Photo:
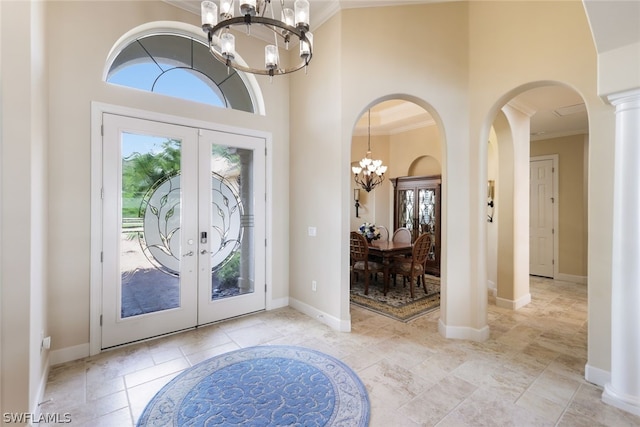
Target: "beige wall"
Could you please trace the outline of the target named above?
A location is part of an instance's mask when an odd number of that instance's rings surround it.
[[[48,292],[47,257],[47,154],[48,132],[47,103],[48,99],[47,50],[44,28],[46,8],[45,3],[15,2],[1,2],[0,7],[0,35],[2,58],[0,70],[0,159],[2,212],[0,216],[0,282],[1,296],[0,389],[0,406],[3,412],[27,412],[39,410],[37,404],[43,393],[48,371],[48,351],[41,351],[41,335],[48,334],[46,301]]]
[[[471,44],[471,94],[474,110],[471,120],[483,141],[488,133],[487,115],[493,116],[493,110],[522,90],[552,81],[567,84],[583,96],[589,113],[589,162],[597,159],[598,167],[589,167],[589,240],[599,243],[589,245],[589,355],[589,365],[608,372],[610,365],[611,245],[612,215],[613,151],[615,128],[612,108],[604,104],[597,95],[596,80],[596,54],[582,3],[578,1],[561,2],[472,2],[470,6]]]
[[[587,221],[586,208],[587,204],[585,158],[585,147],[587,143],[585,135],[575,135],[565,137],[549,139],[531,142],[530,157],[558,154],[558,174],[559,194],[558,207],[559,211],[558,226],[558,269],[559,273],[579,278],[587,276]]]
[[[322,73],[323,79],[307,79],[308,91],[302,85],[294,88],[292,98],[293,117],[306,116],[305,124],[292,126],[292,182],[303,182],[307,174],[294,166],[309,157],[326,160],[328,155],[334,155],[325,175],[342,174],[341,184],[326,178],[320,191],[295,192],[296,202],[290,207],[293,226],[303,234],[314,207],[324,206],[325,216],[317,220],[330,235],[325,246],[319,239],[303,244],[292,240],[291,263],[291,289],[308,305],[328,310],[331,316],[347,319],[344,302],[339,305],[327,304],[308,290],[314,260],[320,260],[332,291],[339,292],[344,300],[348,300],[347,233],[351,226],[349,215],[352,211],[351,178],[349,172],[353,124],[368,107],[386,99],[400,98],[416,102],[433,115],[442,136],[443,212],[443,305],[441,311],[441,326],[452,334],[483,333],[486,322],[486,220],[487,140],[494,115],[509,100],[522,91],[553,82],[569,85],[584,97],[590,115],[591,159],[595,152],[602,161],[599,171],[590,170],[590,202],[594,197],[602,201],[595,214],[599,219],[599,245],[589,245],[590,253],[600,253],[603,258],[597,265],[590,263],[589,287],[602,298],[590,302],[589,362],[604,370],[609,368],[610,269],[611,187],[612,144],[614,132],[611,109],[602,103],[596,93],[596,54],[581,1],[555,2],[488,2],[478,1],[368,9],[345,10],[331,20],[330,49],[317,48],[311,73]],[[418,50],[413,43],[396,43],[391,40],[435,40],[439,43],[423,43]],[[377,29],[394,27],[393,38]],[[341,251],[340,262],[334,261],[337,248]],[[342,227],[337,226],[336,215],[343,217]],[[322,145],[326,154],[317,152],[316,144]],[[319,114],[304,113],[307,107]],[[314,137],[303,141],[310,130]],[[335,126],[341,126],[341,134],[337,136]],[[593,220],[594,212],[590,210],[589,222]]]

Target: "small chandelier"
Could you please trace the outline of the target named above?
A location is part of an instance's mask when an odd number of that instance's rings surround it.
[[[305,0],[295,0],[293,9],[285,7],[284,0],[280,0],[280,19],[275,19],[271,0],[238,0],[240,14],[234,17],[234,12],[236,0],[219,0],[219,8],[213,1],[205,1],[201,2],[202,24],[202,30],[208,34],[209,50],[214,57],[228,67],[249,73],[272,76],[290,73],[307,67],[312,57],[313,36],[309,29],[309,2]],[[236,60],[235,37],[229,30],[235,26],[245,26],[247,34],[251,35],[251,25],[259,26],[267,30],[267,34],[273,33],[274,43],[265,45],[265,63],[263,68],[257,68],[241,64]],[[279,39],[287,50],[292,37],[298,40],[300,61],[292,66],[288,67],[282,67],[279,57]]]
[[[368,192],[369,192],[384,181],[384,174],[387,170],[387,166],[382,165],[382,160],[375,160],[371,159],[371,125],[370,108],[368,111],[368,149],[366,155],[359,163],[360,166],[353,166],[352,170],[355,182]]]

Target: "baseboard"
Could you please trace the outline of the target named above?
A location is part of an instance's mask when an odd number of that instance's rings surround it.
[[[522,297],[517,300],[510,300],[498,297],[496,297],[496,305],[499,307],[515,310],[525,306],[531,302],[531,294],[529,293]]]
[[[53,366],[75,360],[81,359],[90,355],[90,346],[89,343],[82,344],[50,351],[50,362],[51,366]]]
[[[440,317],[438,324],[439,333],[445,338],[450,339],[459,339],[480,342],[486,341],[490,335],[490,331],[488,325],[480,329],[476,329],[467,327],[446,326]]]
[[[488,280],[487,284],[488,296],[496,297],[497,295],[497,287],[496,283],[490,280]]]
[[[571,275],[570,274],[558,273],[554,279],[555,280],[564,281],[586,285],[587,283],[587,277],[585,276]]]
[[[47,355],[45,362],[45,366],[40,379],[38,386],[38,390],[31,405],[31,409],[30,413],[34,415],[34,419],[39,419],[40,413],[40,403],[43,402],[47,383],[50,369],[50,354]]]
[[[637,396],[632,396],[621,393],[613,389],[610,383],[607,383],[604,388],[604,391],[602,395],[602,402],[638,416],[640,416],[640,398]]]
[[[289,298],[289,306],[329,326],[333,329],[343,332],[350,332],[351,328],[350,320],[342,320],[319,310],[307,304],[293,298]]]
[[[598,368],[592,366],[587,363],[585,366],[585,377],[586,381],[604,388],[604,387],[611,379],[611,373],[602,369]]]

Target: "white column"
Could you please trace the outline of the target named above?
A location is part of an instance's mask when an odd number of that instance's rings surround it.
[[[611,381],[606,384],[602,398],[604,402],[640,416],[640,89],[609,96],[609,100],[616,110],[615,161],[613,223],[611,348]]]

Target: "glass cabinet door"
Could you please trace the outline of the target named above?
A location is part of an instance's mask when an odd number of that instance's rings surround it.
[[[428,260],[432,261],[436,261],[436,247],[437,235],[436,231],[437,227],[436,220],[436,190],[433,188],[422,188],[418,190],[419,198],[418,211],[418,226],[417,232],[414,237],[414,240],[420,235],[427,233],[431,235],[431,246],[428,255]]]
[[[395,189],[394,204],[395,208],[394,219],[394,230],[403,227],[411,230],[412,241],[416,240],[419,236],[426,233],[431,236],[431,243],[425,269],[429,274],[440,275],[440,198],[441,176],[409,176],[392,179]]]
[[[408,190],[399,190],[397,194],[398,223],[396,228],[406,228],[411,231],[413,236],[414,225],[415,215],[414,217],[415,209],[415,198],[413,188]]]

